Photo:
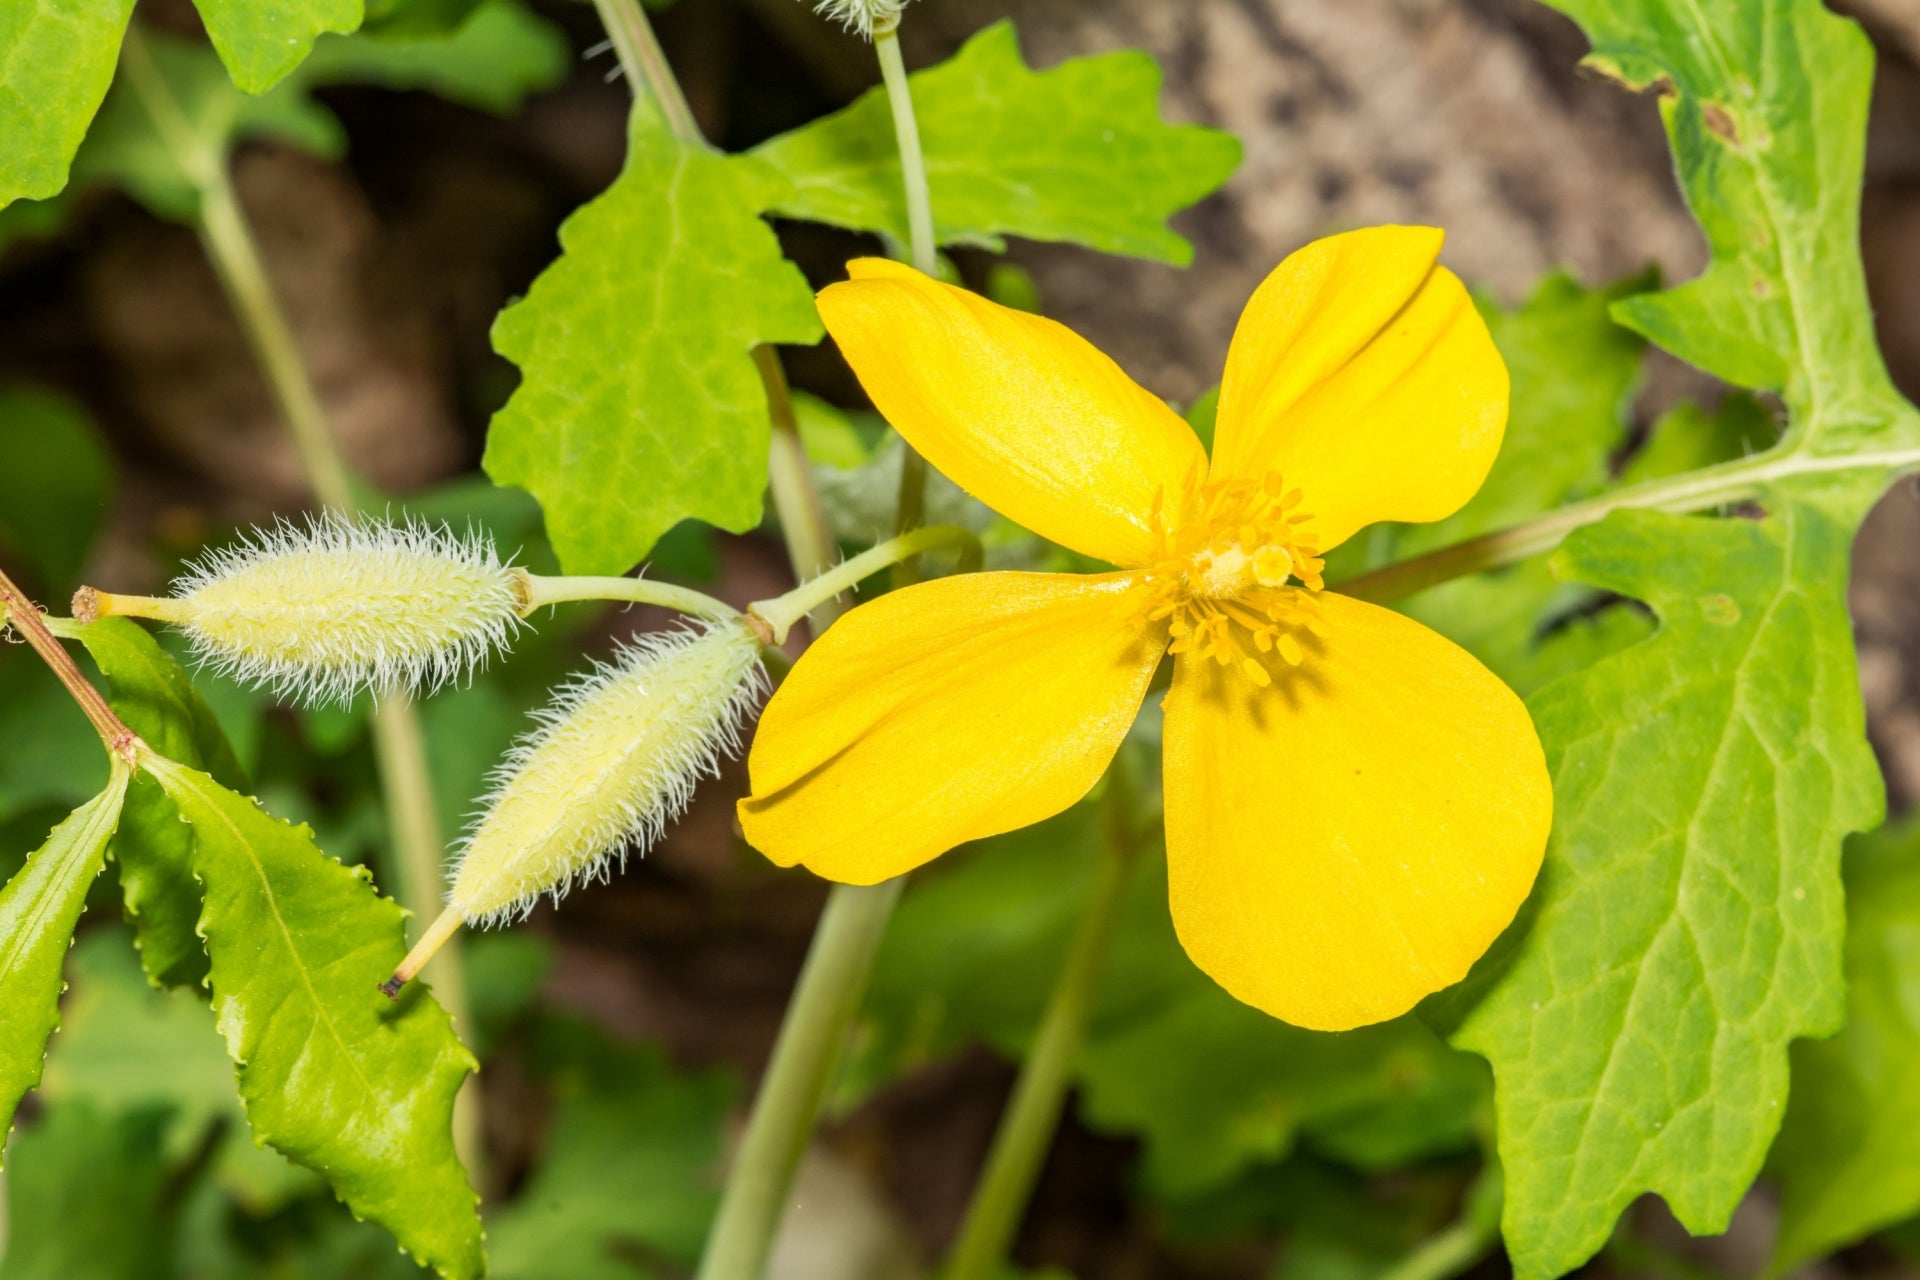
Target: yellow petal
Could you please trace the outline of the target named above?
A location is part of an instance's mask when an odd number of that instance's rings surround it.
[[[854,279],[825,288],[817,299],[821,315],[878,410],[930,463],[973,495],[1017,523],[1079,552],[1125,566],[1143,564],[1155,549],[1151,527],[1156,500],[1173,514],[1206,468],[1205,454],[1188,425],[1082,338],[1053,321],[1000,306],[971,292],[934,281],[909,267],[878,260],[858,260],[848,265]]]
[[[1426,627],[1379,607],[1328,593],[1320,597],[1326,637],[1310,639],[1298,669],[1265,656],[1273,687],[1257,691],[1239,672],[1214,663],[1179,659],[1165,715],[1165,804],[1172,913],[1179,937],[1192,959],[1234,996],[1292,1024],[1335,1031],[1392,1018],[1460,978],[1512,920],[1538,873],[1551,820],[1552,792],[1536,732],[1521,701],[1474,658]]]
[[[803,864],[830,880],[867,885],[904,873],[960,843],[1027,825],[1072,806],[1097,782],[1134,717],[1166,641],[1163,629],[1138,625],[1130,575],[987,573],[938,580],[891,593],[848,613],[807,650],[763,712],[749,760],[753,793],[738,808],[747,840],[779,865]]]
[[[1212,476],[1259,478],[1274,470],[1303,492],[1322,551],[1376,520],[1433,521],[1454,513],[1477,491],[1498,451],[1507,416],[1508,376],[1503,362],[1465,289],[1452,273],[1435,265],[1443,232],[1421,227],[1377,227],[1321,239],[1290,255],[1259,287],[1243,313],[1230,348],[1218,410]]]

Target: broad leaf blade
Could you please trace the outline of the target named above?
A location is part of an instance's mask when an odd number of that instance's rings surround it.
[[[1012,23],[1002,21],[973,36],[950,61],[910,76],[939,242],[997,245],[1002,235],[1078,243],[1099,250],[1185,265],[1193,246],[1166,226],[1168,217],[1218,190],[1238,165],[1241,147],[1233,136],[1206,127],[1170,125],[1159,117],[1160,70],[1148,54],[1126,51],[1075,59],[1038,74],[1025,66]],[[771,140],[753,152],[790,178],[794,188],[772,208],[783,215],[907,239],[908,229],[898,151],[885,90],[875,88],[841,111]]]
[[[376,893],[363,875],[322,855],[307,831],[278,821],[199,771],[153,757],[145,762],[195,832],[195,869],[205,885],[206,904],[200,927],[209,952],[214,1005],[255,1135],[291,1158],[320,1171],[354,1213],[383,1224],[414,1257],[449,1277],[478,1276],[483,1268],[476,1204],[452,1147],[451,1122],[454,1095],[475,1062],[454,1036],[447,1014],[423,992],[393,1005],[377,989],[405,953],[402,910]]]
[[[1846,858],[1848,1011],[1845,1028],[1832,1040],[1794,1045],[1792,1100],[1770,1166],[1782,1189],[1781,1223],[1770,1270],[1774,1275],[1920,1213],[1920,826],[1909,825],[1851,841]]]
[[[118,820],[127,785],[127,770],[116,766],[104,791],[65,819],[0,892],[0,1113],[9,1128],[20,1100],[40,1079],[48,1039],[57,1025],[62,966],[89,887],[103,865],[106,845]]]
[[[1588,63],[1633,85],[1657,87],[1686,198],[1709,241],[1713,259],[1703,275],[1674,289],[1621,302],[1619,317],[1673,353],[1737,385],[1781,391],[1794,411],[1793,433],[1819,436],[1827,448],[1844,449],[1876,434],[1871,425],[1884,418],[1886,374],[1875,342],[1857,236],[1868,101],[1873,75],[1873,48],[1855,23],[1838,19],[1818,0],[1701,6],[1661,0],[1548,0],[1581,24],[1594,44]]]
[[[750,352],[762,343],[812,343],[822,334],[809,289],[759,214],[780,199],[786,182],[763,163],[682,144],[653,129],[635,128],[625,168],[611,188],[571,216],[560,230],[563,253],[495,323],[494,347],[521,367],[523,382],[493,420],[483,465],[497,483],[527,488],[541,501],[554,547],[569,573],[619,573],[631,568],[671,526],[690,516],[739,533],[760,521],[769,437],[767,398]]]
[[[1615,314],[1677,353],[1735,382],[1780,390],[1793,414],[1781,444],[1753,464],[1757,519],[1618,514],[1570,539],[1560,566],[1570,577],[1647,602],[1661,618],[1655,636],[1539,691],[1530,701],[1556,778],[1556,826],[1530,909],[1449,1006],[1479,998],[1454,1040],[1489,1057],[1496,1071],[1507,1245],[1521,1280],[1566,1273],[1593,1253],[1635,1195],[1658,1192],[1693,1231],[1720,1229],[1752,1179],[1784,1110],[1789,1040],[1832,1032],[1841,1016],[1839,842],[1879,819],[1882,786],[1864,735],[1844,589],[1853,530],[1896,468],[1920,467],[1920,417],[1893,391],[1874,346],[1857,246],[1857,206],[1872,51],[1857,29],[1811,0],[1718,6],[1555,0],[1590,32],[1596,64],[1633,84],[1658,86],[1682,184],[1714,251],[1708,272],[1686,286],[1621,302]]]
[[[15,0],[0,8],[0,140],[0,208],[18,199],[44,199],[55,195],[66,185],[70,164],[112,79],[132,0]]]
[[[1529,701],[1555,780],[1556,822],[1528,924],[1511,930],[1491,988],[1455,1034],[1453,1043],[1485,1055],[1496,1067],[1508,1248],[1521,1280],[1561,1275],[1592,1254],[1636,1195],[1657,1190],[1691,1231],[1720,1231],[1759,1167],[1784,1109],[1789,1040],[1833,1031],[1841,1014],[1839,951],[1843,911],[1837,852],[1843,836],[1878,822],[1883,795],[1865,731],[1844,592],[1853,530],[1883,479],[1866,475],[1844,490],[1778,491],[1760,521],[1621,512],[1573,536],[1561,553],[1561,567],[1588,583],[1644,599],[1661,619],[1655,636],[1544,688]]]
[[[362,0],[276,0],[268,5],[255,0],[195,0],[209,37],[237,87],[249,94],[264,94],[297,67],[308,55],[316,39],[326,32],[342,33],[354,31],[364,18]]]
[[[136,945],[150,980],[159,985],[197,985],[207,974],[207,957],[198,929],[203,897],[193,869],[194,835],[157,781],[144,771],[131,782],[122,819],[110,851],[118,865],[126,910],[136,932]],[[125,618],[108,618],[70,631],[87,649],[105,679],[107,696],[117,715],[155,751],[173,761],[206,771],[228,788],[244,788],[246,781],[224,733],[185,670],[141,627]]]

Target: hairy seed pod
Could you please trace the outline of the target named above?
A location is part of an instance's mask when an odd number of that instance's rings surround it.
[[[739,728],[767,687],[756,634],[740,621],[647,636],[559,692],[551,706],[536,714],[540,726],[516,745],[495,775],[494,787],[465,843],[447,901],[469,924],[490,925],[525,916],[543,892],[557,901],[572,883],[606,878],[610,857],[632,847],[644,852],[684,810],[700,777],[717,776],[719,758],[740,752]]]
[[[173,622],[186,634],[201,662],[220,673],[306,704],[344,703],[365,689],[381,696],[398,690],[427,691],[468,676],[516,635],[526,599],[526,575],[500,560],[490,540],[482,534],[457,535],[444,525],[354,521],[330,514],[301,527],[282,522],[203,558],[172,584],[172,598],[159,601],[84,591],[76,599],[76,616],[122,613]]]
[[[815,7],[817,13],[872,41],[876,31],[888,31],[897,25],[900,12],[910,0],[819,0]]]

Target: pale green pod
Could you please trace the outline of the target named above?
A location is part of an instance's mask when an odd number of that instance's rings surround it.
[[[742,621],[647,636],[623,648],[614,661],[577,680],[535,717],[541,724],[509,754],[463,850],[448,901],[470,925],[495,924],[526,915],[543,892],[557,900],[573,883],[606,876],[611,854],[650,847],[685,808],[700,777],[717,775],[719,758],[740,752],[739,728],[767,687],[759,656],[760,638]]]
[[[457,536],[444,526],[357,521],[326,515],[303,527],[282,523],[202,559],[174,582],[170,598],[122,597],[85,589],[76,599],[76,616],[131,615],[171,622],[184,631],[200,661],[224,675],[304,703],[346,702],[363,690],[382,695],[399,690],[426,691],[467,676],[517,633],[527,596],[526,574],[500,560],[490,540],[481,535]]]

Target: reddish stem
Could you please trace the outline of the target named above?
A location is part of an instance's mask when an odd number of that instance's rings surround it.
[[[125,759],[129,765],[137,765],[138,736],[118,718],[102,695],[94,687],[43,621],[38,606],[22,592],[4,572],[0,570],[0,623],[8,623],[20,633],[66,688],[98,732],[110,753]]]

